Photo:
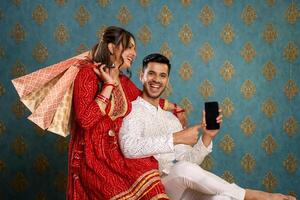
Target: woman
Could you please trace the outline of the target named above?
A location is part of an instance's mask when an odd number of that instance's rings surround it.
[[[129,69],[136,56],[136,47],[134,37],[130,32],[118,27],[108,27],[103,34],[100,42],[92,50],[88,59],[81,62],[80,70],[78,73],[74,82],[73,103],[75,114],[75,119],[72,127],[69,154],[69,166],[67,199],[72,199],[143,199],[168,199],[161,183],[158,171],[158,163],[154,158],[132,159],[125,159],[121,152],[118,143],[118,132],[122,122],[123,117],[127,115],[131,109],[131,101],[135,100],[141,93],[131,80],[121,73],[121,70]]]

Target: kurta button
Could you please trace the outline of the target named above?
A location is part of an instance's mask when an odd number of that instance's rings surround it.
[[[113,137],[114,135],[115,137],[115,132],[113,130],[109,130],[108,135]]]
[[[79,178],[77,174],[73,174],[73,178],[76,179],[78,179]]]

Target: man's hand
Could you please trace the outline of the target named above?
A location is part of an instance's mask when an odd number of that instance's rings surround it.
[[[201,125],[203,130],[202,140],[203,144],[207,147],[218,133],[219,131],[219,129],[215,130],[208,130],[207,131],[206,126],[205,111],[202,111],[202,121]],[[217,123],[219,123],[221,126],[223,116],[220,114],[219,115],[216,119]],[[219,110],[219,114],[220,112],[221,114],[221,110]]]
[[[176,133],[174,133],[173,137],[173,141],[174,145],[179,144],[193,145],[198,142],[199,130],[201,127],[201,125],[196,125],[191,127]]]

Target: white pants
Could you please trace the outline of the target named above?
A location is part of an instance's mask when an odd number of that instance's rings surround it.
[[[171,200],[221,200],[243,200],[245,195],[245,190],[235,184],[231,184],[227,182],[221,178],[203,169],[199,165],[188,162],[182,161],[177,163],[171,168],[170,173],[162,178],[162,182],[164,185],[167,193]]]

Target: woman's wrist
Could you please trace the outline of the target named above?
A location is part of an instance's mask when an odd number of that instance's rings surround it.
[[[175,104],[173,106],[173,110],[172,111],[175,116],[176,116],[180,113],[186,112],[185,111],[185,110],[178,106],[177,105],[176,103],[172,103]]]
[[[159,104],[161,108],[167,111],[169,111],[175,114],[176,115],[180,113],[185,112],[185,110],[178,106],[177,105],[176,103],[172,103],[170,102],[166,99],[160,99]]]
[[[107,87],[112,87],[112,89],[115,89],[117,87],[117,83],[114,81],[106,81],[108,82],[104,82],[102,86],[102,90]]]

